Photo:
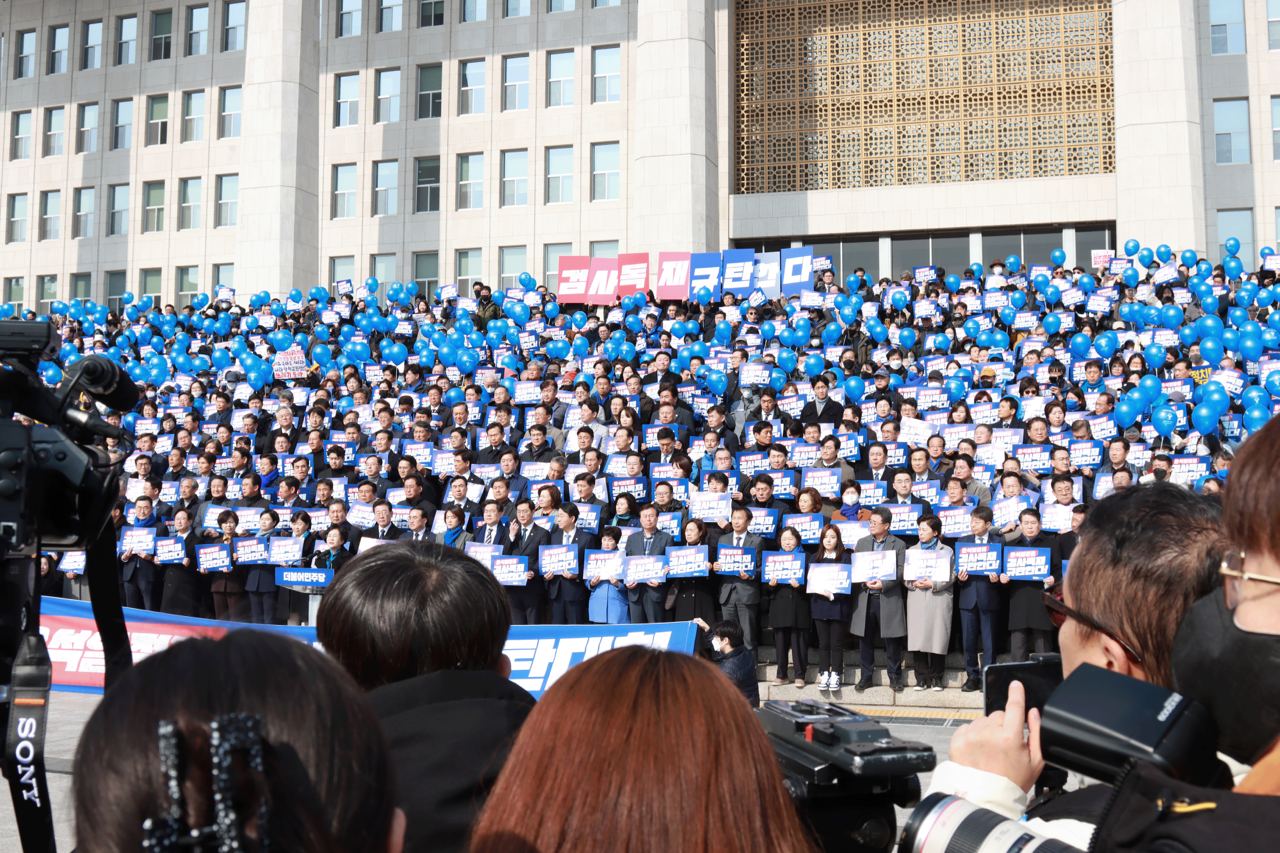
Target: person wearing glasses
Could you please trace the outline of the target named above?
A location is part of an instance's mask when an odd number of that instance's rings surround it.
[[[1050,623],[1057,629],[1064,677],[1084,662],[1172,689],[1174,636],[1193,603],[1213,589],[1224,548],[1220,505],[1169,483],[1155,483],[1127,489],[1097,502],[1079,529],[1079,538],[1064,582],[1037,595]],[[1012,819],[1026,818],[1029,829],[1085,849],[1106,803],[1106,794],[1087,787],[1038,801],[1028,810],[1031,790],[1045,764],[1039,750],[1040,710],[1026,708],[1022,684],[1012,683],[1007,708],[958,729],[951,741],[948,759],[933,772],[929,792],[954,794]]]

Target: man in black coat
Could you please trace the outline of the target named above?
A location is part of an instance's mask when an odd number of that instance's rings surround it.
[[[1049,549],[1050,576],[1042,581],[1012,580],[1005,574],[1000,574],[1000,583],[1009,585],[1011,590],[1009,604],[1010,655],[1014,661],[1027,661],[1031,651],[1046,653],[1052,651],[1053,626],[1042,600],[1042,591],[1054,587],[1061,579],[1061,560],[1057,534],[1042,532],[1040,515],[1036,509],[1024,509],[1019,516],[1019,528],[1006,538],[1006,548],[1042,548]]]
[[[828,396],[829,382],[825,376],[820,375],[812,380],[811,384],[814,394],[814,400],[804,405],[799,417],[801,422],[805,424],[816,423],[827,423],[834,426],[840,424],[842,413],[842,406]]]
[[[582,568],[585,564],[585,551],[598,547],[594,536],[585,531],[578,530],[576,525],[580,514],[577,505],[565,502],[556,514],[556,528],[551,532],[549,546],[574,545],[577,551],[578,571],[577,576],[546,575],[547,595],[551,605],[551,624],[584,624],[586,620],[587,591],[582,579]]]
[[[533,503],[525,498],[517,503],[515,509],[515,517],[508,529],[509,541],[506,552],[507,556],[523,556],[527,558],[526,586],[508,586],[506,590],[511,610],[512,623],[517,624],[541,624],[541,613],[546,594],[544,582],[538,568],[539,548],[550,543],[550,537],[546,530],[533,523]]]

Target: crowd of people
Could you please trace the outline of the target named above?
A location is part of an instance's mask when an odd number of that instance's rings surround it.
[[[841,689],[849,635],[859,639],[857,691],[875,684],[876,648],[883,647],[889,687],[905,690],[909,652],[918,690],[945,688],[943,660],[950,649],[964,653],[964,690],[978,690],[981,666],[1007,650],[1015,661],[1052,648],[1055,608],[1089,507],[1142,482],[1164,480],[1209,496],[1220,492],[1238,443],[1269,420],[1280,383],[1280,317],[1270,259],[1247,274],[1230,241],[1223,264],[1131,245],[1101,268],[1067,267],[1063,252],[1026,270],[1015,256],[956,272],[920,266],[894,280],[823,270],[798,294],[736,296],[699,287],[686,302],[652,303],[638,292],[607,308],[565,305],[527,274],[505,292],[476,282],[467,296],[448,288],[429,300],[414,284],[364,284],[234,302],[201,296],[180,307],[126,295],[118,310],[82,300],[49,307],[64,344],[57,360],[41,367],[48,382],[85,354],[100,353],[121,363],[146,392],[136,411],[109,416],[137,438],[132,446],[105,440],[127,471],[116,513],[124,599],[132,607],[255,623],[306,622],[312,588],[278,584],[277,567],[306,567],[339,578],[354,555],[393,540],[428,541],[469,552],[499,575],[514,623],[735,622],[751,654],[770,630],[777,660],[775,684],[805,684],[814,647],[820,687]],[[85,597],[82,575],[45,560],[47,592]]]

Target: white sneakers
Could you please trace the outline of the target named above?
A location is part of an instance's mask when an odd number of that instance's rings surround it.
[[[832,674],[828,671],[824,671],[820,673],[818,684],[820,690],[826,690],[830,689],[830,678]]]
[[[841,681],[839,672],[831,672],[828,684],[828,689],[831,691],[835,691],[841,689]]]

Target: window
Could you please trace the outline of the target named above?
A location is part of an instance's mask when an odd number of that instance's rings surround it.
[[[528,150],[510,150],[501,152],[501,206],[523,206],[528,204]]]
[[[125,271],[108,271],[105,275],[106,279],[107,301],[111,311],[120,314],[123,307],[122,298],[127,288],[127,279]]]
[[[127,234],[128,228],[129,206],[129,188],[127,184],[109,185],[108,190],[109,212],[107,226],[107,236],[118,236]]]
[[[82,187],[74,190],[73,197],[73,205],[74,209],[72,235],[73,239],[90,238],[95,234],[94,222],[96,203],[96,192],[94,187]]]
[[[239,51],[245,49],[246,17],[246,3],[241,0],[233,0],[224,4],[224,20],[222,34],[222,52],[228,52]]]
[[[460,89],[459,106],[459,115],[477,114],[485,112],[485,63],[483,59],[463,61],[459,63],[459,85]]]
[[[187,22],[185,44],[185,55],[190,56],[202,55],[208,53],[209,8],[205,6],[192,6],[187,9]]]
[[[403,29],[402,13],[403,9],[403,0],[379,0],[378,33],[395,32]]]
[[[215,223],[216,228],[236,226],[238,221],[238,174],[217,175],[215,186],[216,198]]]
[[[87,273],[75,273],[70,276],[71,290],[70,296],[74,299],[88,299],[92,298],[92,290],[91,275]]]
[[[361,35],[361,27],[362,7],[361,0],[338,0],[337,30],[336,34],[338,38],[357,36]]]
[[[182,266],[175,268],[175,281],[177,294],[181,296],[186,295],[195,294],[198,290],[198,267],[194,266]]]
[[[440,208],[440,160],[438,156],[415,158],[415,180],[414,213],[438,212]]]
[[[595,47],[592,51],[592,103],[619,102],[621,95],[621,55],[620,46]]]
[[[32,155],[31,146],[32,138],[32,115],[30,111],[13,112],[11,121],[12,125],[10,151],[10,160],[29,159]]]
[[[25,193],[8,195],[6,239],[7,243],[23,242],[27,241],[28,197]]]
[[[438,118],[442,115],[442,68],[440,64],[418,65],[417,74],[417,119]]]
[[[616,200],[620,198],[620,162],[619,143],[615,142],[593,143],[591,149],[592,190],[591,201]]]
[[[137,17],[131,15],[117,18],[115,53],[114,64],[118,66],[134,64],[136,60],[137,30]]]
[[[429,298],[439,283],[438,262],[438,252],[417,252],[412,255],[413,279],[419,286],[421,292]]]
[[[202,179],[197,177],[179,179],[179,209],[178,230],[187,230],[201,227]],[[148,205],[153,203],[148,199]]]
[[[483,154],[476,153],[458,155],[458,189],[457,206],[458,210],[469,209],[478,209],[483,207]]]
[[[65,107],[53,107],[45,109],[43,156],[53,156],[65,153]]]
[[[574,52],[570,50],[547,52],[547,107],[568,106],[574,104]]]
[[[332,167],[332,189],[331,218],[354,218],[357,214],[356,179],[356,164],[340,164]]]
[[[53,75],[68,72],[69,34],[69,26],[64,25],[49,27],[48,60],[48,74]]]
[[[102,65],[103,25],[102,21],[90,21],[82,23],[82,31],[80,69],[85,70],[99,69]]]
[[[543,281],[551,288],[558,279],[559,261],[562,256],[571,255],[573,250],[571,243],[549,243],[544,245],[544,277]]]
[[[399,69],[386,69],[375,72],[375,123],[390,123],[400,121],[400,81],[401,75]]]
[[[484,21],[487,17],[487,0],[461,0],[461,23]]]
[[[393,160],[373,162],[372,176],[373,178],[372,215],[377,216],[397,215],[398,209],[397,199],[398,181],[398,160]]]
[[[482,265],[482,251],[478,248],[457,250],[455,257],[456,261],[455,279],[461,292],[465,286],[467,294],[473,282],[481,280],[483,276]]]
[[[58,298],[57,275],[50,274],[38,275],[36,279],[37,287],[37,296],[41,313],[48,313],[51,307],[51,303]]]
[[[77,110],[77,130],[76,153],[96,153],[98,146],[97,142],[99,119],[99,105],[96,103],[80,104]]]
[[[1211,53],[1215,55],[1238,54],[1245,52],[1243,0],[1210,0],[1209,7]]]
[[[615,7],[620,6],[621,0],[593,0],[592,4],[593,8],[598,8]]]
[[[213,265],[213,276],[212,283],[214,288],[223,287],[234,287],[235,267],[234,263],[222,263]]]
[[[1249,151],[1249,120],[1247,99],[1214,100],[1214,125],[1216,160],[1217,164],[1246,164],[1250,162]]]
[[[1271,112],[1273,155],[1273,159],[1280,160],[1280,96],[1271,96]]]
[[[131,146],[133,115],[133,103],[131,99],[113,100],[112,109],[112,137],[111,146],[112,150],[128,150]]]
[[[572,146],[556,146],[546,148],[546,188],[545,195],[547,204],[567,203],[572,201],[572,176],[573,172],[572,153]]]
[[[39,240],[55,240],[60,239],[61,233],[60,222],[61,192],[56,190],[42,192],[40,198],[40,207]]]
[[[330,258],[329,266],[330,272],[330,282],[355,279],[355,261],[354,256],[338,256]]]
[[[520,110],[528,108],[529,70],[529,55],[503,57],[503,87],[502,110]]]
[[[547,11],[551,13],[574,11],[575,7],[575,0],[547,0]]]
[[[145,146],[167,144],[168,113],[168,95],[154,95],[147,98],[147,121],[145,137]]]
[[[142,232],[147,233],[162,231],[164,226],[164,202],[165,188],[163,180],[143,183],[143,194],[144,214]]]
[[[205,92],[201,90],[183,92],[181,142],[201,141],[204,137],[203,129],[205,113]]]
[[[419,0],[419,27],[427,27],[442,26],[444,22],[444,0]]]
[[[396,271],[396,255],[392,253],[371,255],[369,267],[370,275],[376,278],[381,282],[388,282],[397,278]]]
[[[530,0],[504,0],[504,17],[508,18],[529,16],[531,12]]]
[[[1248,267],[1252,260],[1257,258],[1254,248],[1253,213],[1251,209],[1238,209],[1234,210],[1217,210],[1217,257],[1226,257],[1228,253],[1224,245],[1227,238],[1234,237],[1241,243],[1238,255]]]
[[[241,128],[241,86],[230,86],[220,89],[219,96],[219,117],[218,138],[236,138],[240,136]]]
[[[152,11],[151,24],[150,60],[153,61],[170,59],[172,54],[171,38],[172,34],[172,21],[173,15],[171,10]]]
[[[36,33],[33,29],[17,33],[15,40],[15,56],[14,79],[21,79],[33,77],[35,73]]]
[[[616,258],[619,250],[619,242],[616,240],[606,240],[604,241],[592,241],[589,245],[589,255],[593,258]]]
[[[1267,0],[1268,34],[1268,50],[1280,50],[1280,0]]]
[[[4,280],[4,299],[6,303],[15,303],[20,304],[24,302],[24,281],[23,277],[6,277]]]
[[[139,272],[139,284],[142,295],[159,295],[161,291],[161,284],[162,280],[161,269],[141,269]]]
[[[358,100],[359,78],[357,73],[335,75],[335,100],[334,127],[355,126],[359,119],[359,104]]]
[[[499,248],[499,274],[500,286],[504,289],[515,287],[521,273],[527,271],[527,250],[525,246],[506,246]]]

